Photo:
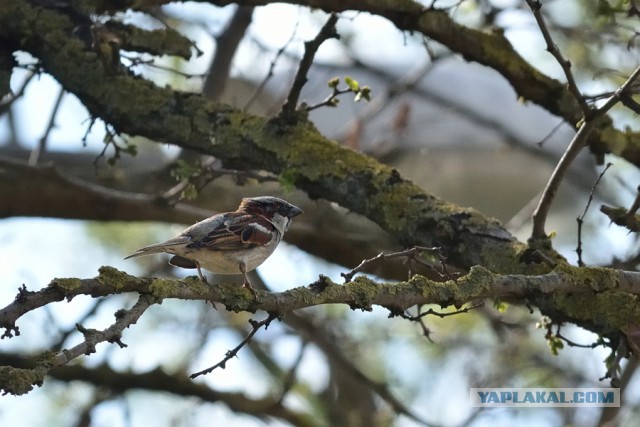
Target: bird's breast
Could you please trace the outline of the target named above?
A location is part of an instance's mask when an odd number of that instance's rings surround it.
[[[240,274],[240,265],[244,263],[247,272],[253,270],[265,261],[273,252],[278,243],[274,244],[235,251],[203,249],[198,249],[191,251],[183,256],[197,261],[201,267],[211,272],[219,274]]]

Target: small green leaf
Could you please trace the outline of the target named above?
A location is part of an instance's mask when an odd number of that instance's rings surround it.
[[[184,188],[181,195],[183,199],[190,200],[191,200],[195,199],[198,195],[198,191],[196,187],[196,186],[191,183],[188,183]]]
[[[508,307],[508,303],[506,303],[497,299],[495,299],[493,304],[494,308],[501,313],[507,312],[506,311]]]
[[[363,86],[361,89],[359,95],[360,93],[361,97],[367,101],[370,101],[371,91],[371,89],[367,86]]]
[[[346,76],[344,79],[345,82],[351,91],[358,92],[360,89],[359,83],[357,81],[350,77]]]
[[[354,102],[358,102],[363,99],[367,100],[365,101],[370,101],[370,88],[367,86],[363,86],[357,93],[354,99]]]
[[[136,156],[138,152],[137,145],[133,144],[128,144],[126,147],[121,150],[132,156]]]
[[[340,79],[337,77],[334,77],[328,81],[328,84],[329,88],[336,89],[340,82]]]
[[[177,159],[175,166],[171,170],[171,176],[180,181],[191,177],[201,172],[201,168],[197,165],[189,163],[181,159]]]
[[[562,340],[560,338],[556,337],[552,337],[547,340],[547,343],[550,349],[551,353],[555,356],[559,355],[559,350],[563,349],[564,348],[564,344]]]

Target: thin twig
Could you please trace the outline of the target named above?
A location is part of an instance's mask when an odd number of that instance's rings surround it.
[[[635,197],[634,201],[627,211],[627,214],[632,215],[636,213],[640,207],[640,185],[637,189],[636,197]]]
[[[197,195],[201,190],[215,180],[223,176],[229,176],[234,177],[237,185],[244,185],[249,179],[254,180],[259,183],[270,182],[275,182],[279,179],[272,175],[250,170],[246,171],[231,169],[226,169],[219,166],[216,158],[210,157],[203,161],[198,170],[182,180],[177,184],[162,193],[160,197],[168,206],[173,206],[180,202],[185,196],[185,190],[192,186]]]
[[[558,47],[555,43],[545,22],[541,12],[542,5],[539,0],[525,0],[531,9],[544,39],[547,45],[547,49],[554,57],[561,67],[565,76],[569,90],[579,104],[583,114],[586,118],[589,116],[592,110],[587,103],[578,87],[572,72],[571,71],[571,62],[564,58]]]
[[[544,229],[549,209],[565,173],[579,152],[584,146],[598,119],[617,103],[623,99],[626,92],[633,83],[638,70],[615,92],[603,106],[595,110],[591,108],[577,86],[575,79],[571,71],[571,63],[564,58],[552,38],[541,13],[542,3],[538,0],[526,0],[533,13],[539,28],[547,45],[547,50],[554,56],[561,67],[566,77],[569,90],[580,105],[583,115],[582,124],[574,138],[558,163],[543,193],[539,203],[533,215],[533,224],[532,239],[539,239],[545,238],[546,234]]]
[[[275,319],[279,317],[279,315],[275,313],[269,313],[266,319],[259,322],[252,319],[249,321],[252,327],[252,329],[248,335],[235,347],[227,352],[225,356],[221,361],[210,367],[190,375],[189,378],[194,379],[199,376],[208,374],[218,368],[225,369],[227,362],[231,359],[236,356],[239,351],[244,347],[263,326],[267,329],[270,323]]]
[[[88,321],[92,316],[96,314],[98,310],[102,307],[105,302],[110,301],[110,299],[104,298],[94,300],[92,305],[90,309],[76,322],[82,324]],[[55,342],[51,344],[50,348],[60,348],[66,341],[66,340],[78,329],[74,327],[63,331],[62,329],[60,332],[60,336]]]
[[[557,132],[564,123],[561,119],[556,126],[554,126],[545,136],[535,143],[538,147],[542,148],[547,141]]]
[[[640,75],[640,66],[638,66],[630,76],[620,87],[602,106],[595,110],[589,117],[585,117],[578,131],[558,163],[544,190],[543,194],[533,215],[533,224],[532,239],[542,239],[546,238],[545,225],[549,210],[564,176],[569,167],[582,148],[586,145],[587,140],[599,119],[607,113],[613,106],[619,102]]]
[[[132,308],[128,310],[120,310],[115,313],[116,321],[113,325],[101,331],[85,328],[81,325],[77,323],[76,328],[84,335],[84,341],[70,349],[61,351],[54,356],[54,366],[59,366],[65,364],[82,355],[87,355],[95,352],[96,345],[101,342],[117,343],[122,349],[128,346],[121,341],[122,332],[128,327],[135,323],[149,307],[155,303],[154,297],[147,294],[142,294]]]
[[[106,159],[107,163],[111,166],[115,165],[118,160],[120,159],[123,152],[134,156],[137,151],[136,145],[130,143],[126,140],[109,124],[105,123],[105,135],[103,139],[104,146],[100,153],[94,158],[93,163],[95,169],[98,170],[98,163],[101,158],[105,156],[108,149],[110,146],[114,149],[113,155]],[[118,144],[117,137],[121,140],[123,145]]]
[[[4,97],[0,97],[0,116],[7,112],[14,102],[23,96],[27,87],[31,81],[37,74],[37,71],[29,70],[22,84],[18,90],[9,94]]]
[[[389,317],[397,316],[410,321],[417,322],[421,327],[423,336],[433,343],[431,336],[431,330],[424,321],[424,317],[428,315],[434,315],[442,318],[469,312],[471,310],[478,308],[483,307],[485,303],[481,302],[479,303],[473,304],[452,312],[443,313],[435,311],[431,308],[425,312],[421,312],[421,307],[418,308],[418,314],[414,315],[410,315],[408,311],[396,313],[397,312],[390,312]]]
[[[578,265],[581,267],[585,266],[585,265],[582,259],[582,228],[583,222],[592,201],[596,189],[599,183],[607,171],[612,165],[612,163],[608,163],[604,169],[600,174],[591,189],[586,206],[582,215],[577,218],[578,228],[578,241],[577,245],[576,252],[578,256]]]
[[[601,346],[605,347],[606,343],[603,341],[596,341],[590,344],[581,344],[573,341],[567,338],[561,334],[560,335],[559,328],[555,335],[558,338],[564,341],[568,346],[578,348],[594,349],[595,348]]]
[[[404,313],[399,314],[399,317],[412,321],[417,321],[429,315],[434,315],[438,317],[443,318],[460,314],[469,312],[471,310],[485,306],[483,302],[479,302],[462,308],[452,312],[439,312],[435,311],[431,308],[424,312],[419,313],[414,316]]]
[[[28,163],[30,167],[36,165],[41,154],[45,151],[47,142],[49,138],[51,132],[55,126],[55,120],[60,109],[60,106],[65,93],[64,87],[60,87],[59,92],[53,107],[44,135],[39,139],[38,144],[31,152],[29,158]]]
[[[336,28],[336,24],[338,19],[338,14],[332,13],[316,37],[312,40],[305,42],[305,51],[291,89],[281,111],[280,116],[286,119],[291,119],[297,107],[302,88],[307,81],[307,76],[314,59],[316,53],[320,46],[327,40],[333,38],[339,38]]]
[[[371,264],[389,259],[404,257],[416,260],[416,256],[423,252],[429,252],[437,254],[440,259],[440,247],[433,247],[429,248],[427,247],[417,246],[410,249],[388,254],[381,253],[372,258],[363,260],[358,266],[346,273],[341,273],[341,276],[345,279],[345,283],[350,282],[357,273],[361,272]]]
[[[289,39],[285,43],[276,53],[273,59],[270,64],[268,71],[266,75],[258,86],[251,95],[248,100],[244,105],[243,110],[248,111],[258,97],[263,91],[265,87],[268,82],[273,76],[275,67],[280,57],[285,53],[287,48],[291,43],[293,41],[298,29],[299,24],[299,20],[297,20],[294,28]]]
[[[431,337],[431,329],[428,327],[423,318],[417,320],[417,321],[420,326],[422,330],[422,334],[429,342],[434,343],[434,342]]]
[[[304,107],[306,111],[311,111],[325,106],[334,107],[336,106],[338,101],[337,96],[348,93],[353,92],[350,88],[344,89],[337,89],[337,87],[334,87],[332,93],[328,96],[322,101],[316,104]]]
[[[617,225],[625,227],[631,232],[640,232],[640,218],[636,213],[640,207],[640,186],[638,186],[636,190],[636,196],[630,207],[627,209],[617,207],[613,207],[601,204],[600,211],[607,215],[611,221]],[[631,268],[635,270],[635,267]]]
[[[612,352],[608,359],[611,360],[607,371],[604,377],[600,378],[600,382],[605,379],[610,378],[612,387],[620,388],[619,370],[620,372],[620,363],[622,359],[629,356],[629,350],[625,339],[619,339],[618,347],[614,350]]]
[[[155,69],[172,73],[188,79],[197,78],[202,78],[206,77],[206,73],[191,73],[187,72],[171,67],[157,64],[156,61],[157,58],[144,58],[136,56],[129,56],[125,54],[120,54],[121,58],[131,61],[131,65],[130,63],[128,68],[136,66],[146,66]]]
[[[585,120],[562,156],[552,174],[543,192],[540,200],[532,216],[533,222],[532,239],[542,239],[546,238],[545,225],[549,210],[565,174],[573,161],[584,146],[595,125],[595,120]],[[598,117],[604,113],[603,111]]]

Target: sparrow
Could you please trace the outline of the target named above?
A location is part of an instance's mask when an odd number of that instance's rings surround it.
[[[244,198],[236,211],[217,214],[189,227],[175,237],[166,241],[141,248],[124,259],[159,253],[166,253],[174,255],[168,262],[172,265],[183,268],[196,268],[201,280],[206,283],[206,279],[202,273],[202,268],[217,274],[242,274],[244,278],[243,286],[253,290],[246,274],[261,265],[275,250],[294,217],[304,213],[301,209],[279,198],[267,196]]]

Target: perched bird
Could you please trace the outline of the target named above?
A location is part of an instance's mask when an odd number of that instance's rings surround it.
[[[192,225],[177,236],[164,242],[144,247],[125,258],[161,253],[168,253],[174,255],[169,262],[172,265],[184,268],[196,268],[200,279],[207,282],[202,273],[201,268],[220,274],[242,274],[244,278],[244,286],[252,290],[246,273],[255,269],[272,254],[290,225],[292,218],[303,213],[301,209],[279,198],[264,196],[262,197],[244,198],[236,211],[218,214]]]

